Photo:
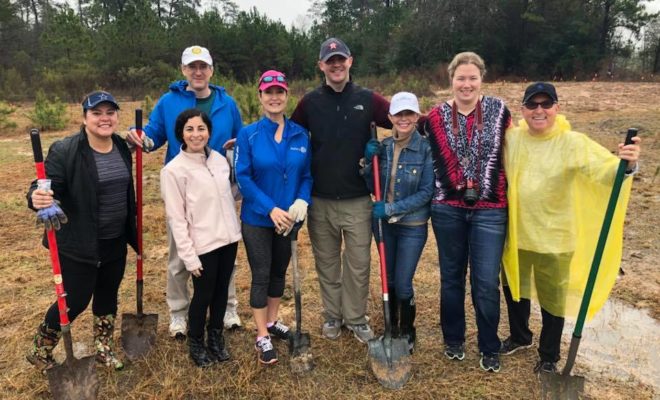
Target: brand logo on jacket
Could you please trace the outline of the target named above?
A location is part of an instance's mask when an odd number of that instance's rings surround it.
[[[363,105],[359,104],[353,107],[356,110],[362,110],[360,111],[364,110],[364,109]]]
[[[291,147],[290,150],[294,151],[298,151],[304,154],[308,151],[307,150],[306,147],[302,146],[300,147]]]

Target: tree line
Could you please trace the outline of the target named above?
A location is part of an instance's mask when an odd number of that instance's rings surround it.
[[[420,74],[447,82],[442,67],[458,52],[468,50],[481,54],[488,63],[489,78],[564,79],[589,79],[595,74],[632,78],[656,74],[660,68],[660,19],[657,13],[646,12],[644,0],[474,0],[468,3],[449,0],[315,0],[310,12],[313,22],[305,28],[287,27],[256,10],[241,11],[232,0],[214,0],[203,7],[199,0],[0,0],[0,99],[13,100],[33,99],[38,90],[68,100],[78,100],[82,94],[96,88],[113,90],[138,98],[148,93],[157,95],[179,76],[180,51],[194,43],[209,48],[214,58],[217,82],[248,82],[256,79],[260,72],[274,67],[283,71],[293,80],[316,80],[320,77],[316,67],[319,44],[330,35],[340,37],[349,45],[356,59],[352,72],[358,76],[398,76],[402,74]]]

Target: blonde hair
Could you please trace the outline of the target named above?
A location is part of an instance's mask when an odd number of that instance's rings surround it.
[[[460,65],[467,64],[473,64],[480,70],[481,78],[485,77],[486,71],[485,64],[482,58],[477,54],[473,52],[462,52],[455,55],[453,59],[449,65],[447,69],[448,70],[450,83],[453,79],[456,70]]]

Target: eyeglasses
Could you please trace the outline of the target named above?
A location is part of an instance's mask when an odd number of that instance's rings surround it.
[[[544,109],[550,109],[554,106],[555,102],[551,100],[547,100],[542,102],[537,102],[529,101],[523,104],[523,106],[529,110],[535,110],[540,106]]]
[[[279,76],[266,76],[262,78],[261,83],[270,83],[274,81],[276,81],[280,83],[286,83],[286,79],[285,76],[281,75],[277,75]]]

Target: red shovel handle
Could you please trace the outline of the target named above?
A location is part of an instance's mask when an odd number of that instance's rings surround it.
[[[378,235],[377,242],[379,254],[382,291],[384,299],[388,301],[388,293],[387,276],[385,252],[385,248],[383,239],[382,220],[379,218],[377,222],[378,226]],[[381,201],[380,172],[378,155],[374,155],[372,160],[374,188],[374,194],[376,201]],[[377,130],[375,122],[371,122],[370,129],[372,138],[377,140]]]
[[[52,228],[47,230],[47,237],[51,261],[53,276],[57,298],[61,329],[64,330],[68,327],[69,323],[66,300],[66,293],[64,289],[56,239],[55,232]],[[30,135],[35,163],[36,173],[38,179],[45,179],[46,177],[41,144],[39,131],[36,129],[31,129]]]
[[[139,282],[143,281],[143,262],[142,258],[143,242],[143,231],[142,227],[143,221],[143,212],[142,201],[143,197],[142,156],[142,152],[140,148],[137,148],[135,153],[136,155],[136,192],[137,214],[137,244],[138,248],[137,261],[137,281]],[[135,128],[139,137],[142,137],[142,109],[136,109],[135,114]]]

